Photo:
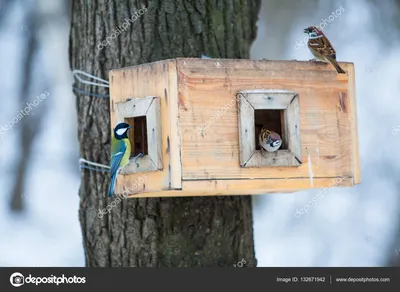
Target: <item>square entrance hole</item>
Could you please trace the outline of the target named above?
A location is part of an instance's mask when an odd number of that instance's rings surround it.
[[[136,156],[140,153],[145,154],[143,155],[148,155],[148,151],[147,130],[147,125],[146,116],[142,116],[138,117],[130,118],[125,118],[125,122],[132,126],[130,130],[129,128],[128,137],[131,144],[131,158]]]
[[[259,139],[259,135],[263,126],[270,130],[275,132],[279,134],[283,140],[281,146],[278,150],[287,150],[288,148],[287,142],[285,138],[284,115],[284,110],[259,110],[255,109],[255,132],[256,150],[260,150]]]

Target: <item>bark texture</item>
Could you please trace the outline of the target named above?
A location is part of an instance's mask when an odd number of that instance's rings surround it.
[[[135,199],[124,200],[113,208],[109,214],[99,218],[98,211],[112,202],[115,198],[107,199],[109,175],[105,173],[82,170],[80,192],[80,209],[79,213],[87,266],[176,267],[210,266],[231,267],[244,258],[247,267],[256,266],[253,237],[251,196]],[[216,58],[249,58],[250,47],[256,36],[260,0],[142,0],[74,0],[72,4],[70,40],[70,69],[79,69],[107,80],[109,70],[178,57],[198,57],[203,53]],[[89,160],[105,164],[109,164],[110,142],[109,99],[77,94],[78,132],[81,156]],[[98,43],[113,35],[114,30],[143,7],[147,8],[146,12],[131,24],[102,49],[98,49]],[[104,88],[78,83],[74,83],[75,87],[95,93],[109,93]]]

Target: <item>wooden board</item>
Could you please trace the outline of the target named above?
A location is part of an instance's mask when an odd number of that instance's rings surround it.
[[[243,167],[248,163],[256,149],[256,143],[259,143],[254,134],[255,130],[255,126],[254,122],[255,118],[255,113],[254,109],[248,101],[244,98],[240,98],[238,102],[238,123],[239,143],[240,165]]]
[[[193,181],[182,181],[183,191],[177,190],[143,193],[127,196],[130,198],[155,197],[174,197],[197,196],[216,196],[239,195],[256,195],[276,193],[290,193],[303,190],[310,188],[310,183],[309,179],[281,179],[277,180],[269,179],[259,179],[255,180],[215,180],[201,181],[197,180]],[[318,178],[314,180],[314,187],[319,189],[333,187],[348,187],[354,185],[353,178],[349,177],[338,182],[337,184],[333,178]]]
[[[353,140],[352,139],[353,145],[353,160],[354,176],[355,184],[361,184],[360,167],[359,142],[358,141],[358,129],[357,112],[356,91],[355,76],[355,72],[354,65],[348,68],[349,81],[348,86],[348,96],[341,94],[340,98],[349,100],[349,112],[353,113],[350,115],[351,125],[351,129]]]

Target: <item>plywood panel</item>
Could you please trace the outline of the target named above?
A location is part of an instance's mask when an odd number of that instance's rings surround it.
[[[307,62],[231,60],[219,59],[203,60],[195,59],[182,61],[178,59],[179,87],[186,89],[179,92],[186,107],[180,107],[180,122],[182,138],[182,180],[211,179],[241,179],[274,178],[278,179],[295,178],[309,179],[308,161],[310,158],[314,178],[336,177],[342,175],[353,176],[354,170],[353,142],[351,136],[353,132],[352,116],[354,112],[350,110],[346,112],[341,111],[340,106],[341,101],[349,109],[349,98],[339,101],[338,92],[350,95],[348,74],[337,74],[329,65]],[[299,93],[302,154],[302,165],[298,167],[281,167],[253,169],[241,168],[239,164],[239,150],[237,106],[234,100],[238,90],[253,90],[256,89],[284,89]],[[349,63],[340,63],[347,72],[354,66]],[[198,127],[207,128],[199,134]],[[253,189],[257,186],[249,184],[249,191]]]

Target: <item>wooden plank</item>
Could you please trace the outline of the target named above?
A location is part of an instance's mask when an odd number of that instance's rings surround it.
[[[342,81],[343,89],[346,89],[347,84],[349,77],[347,74],[337,74],[337,72],[325,64],[321,63],[315,63],[303,61],[282,61],[234,59],[213,59],[209,60],[203,59],[185,59],[177,58],[177,64],[180,69],[187,69],[190,76],[197,78],[203,76],[211,79],[221,77],[221,73],[229,72],[229,79],[234,78],[238,76],[260,84],[258,78],[263,77],[276,81],[280,80],[293,81],[297,84],[296,80],[302,80],[331,83],[337,81]],[[354,63],[340,62],[340,65],[346,70],[348,66],[352,67]],[[276,88],[284,90],[292,90],[290,86],[284,87],[278,87],[272,86],[266,88]],[[262,89],[263,87],[256,87],[250,88],[248,87],[241,90],[249,90]],[[324,84],[319,84],[319,86],[324,87]],[[198,82],[199,86],[203,82]],[[182,62],[186,63],[185,67]],[[305,82],[303,85],[308,86]],[[277,81],[273,83],[279,84]],[[207,83],[207,87],[211,86]],[[205,71],[208,74],[204,75]]]
[[[299,97],[297,94],[292,100],[287,109],[285,113],[285,117],[286,123],[285,121],[288,143],[288,148],[293,154],[298,161],[302,161],[301,140],[301,131],[299,121],[300,123],[300,108]]]
[[[168,83],[164,89],[164,99],[167,104],[170,116],[169,119],[169,135],[166,140],[170,142],[166,144],[166,151],[169,152],[170,158],[168,167],[170,179],[170,188],[175,189],[180,189],[182,186],[182,140],[179,116],[180,116],[179,107],[179,96],[176,61],[167,63],[168,69]]]
[[[260,109],[282,110],[287,108],[290,103],[296,94],[294,92],[286,90],[262,89],[252,90],[240,91],[249,102],[255,110]]]
[[[278,179],[236,180],[218,180],[184,181],[182,185],[183,190],[170,190],[155,192],[140,193],[127,196],[130,198],[158,197],[178,197],[203,196],[250,195],[259,195],[271,193],[292,193],[310,188],[310,182],[309,178],[299,178],[295,179]],[[353,177],[347,177],[342,180],[336,180],[336,178],[314,178],[314,187],[321,189],[327,187],[349,187],[353,186]]]
[[[160,170],[163,169],[162,151],[161,144],[161,130],[160,107],[160,97],[154,97],[152,102],[148,109],[146,117],[147,121],[148,145],[148,154],[153,162],[156,168]]]
[[[153,100],[152,96],[148,97],[140,98],[131,98],[131,99],[124,102],[119,102],[115,103],[116,108],[118,117],[126,117],[124,118],[135,117],[146,116],[146,114]]]
[[[146,155],[142,157],[138,157],[134,162],[132,158],[129,164],[120,171],[120,174],[124,175],[124,174],[128,175],[134,173],[141,173],[157,171],[158,169],[157,167],[149,155]]]
[[[344,113],[338,121],[336,112],[337,92],[347,92],[348,84],[348,75],[341,76],[324,66],[312,64],[308,62],[273,61],[258,62],[255,66],[251,60],[186,60],[186,66],[182,66],[178,59],[178,70],[186,76],[186,95],[190,95],[190,99],[186,98],[187,110],[180,109],[180,121],[182,137],[182,180],[222,179],[294,178],[299,177],[310,177],[307,163],[310,158],[313,169],[314,178],[333,177],[343,174],[349,175],[353,173],[352,166],[351,135],[349,113]],[[229,104],[240,90],[266,89],[273,88],[292,91],[299,94],[301,141],[301,152],[308,150],[311,156],[301,157],[302,165],[295,168],[282,167],[248,168],[240,167],[238,108]],[[218,119],[202,134],[197,133],[196,128],[204,124],[218,113]],[[228,71],[230,81],[229,90],[225,84]],[[350,63],[342,63],[345,70],[354,65]]]
[[[255,129],[254,128],[254,119],[255,121],[254,113],[254,109],[248,101],[243,96],[239,95],[239,116],[238,114],[239,120],[239,134],[240,156],[240,162],[242,167],[244,167],[248,161],[252,156],[255,150],[255,142],[256,144],[254,133]]]
[[[256,150],[245,166],[248,167],[252,167],[265,168],[266,166],[271,167],[277,167],[286,166],[290,167],[297,166],[301,165],[299,161],[296,160],[294,154],[289,150],[280,150],[273,152],[269,152],[265,151],[263,154],[260,150]]]
[[[355,79],[355,70],[353,66],[346,69],[348,76],[349,74],[348,91],[349,108],[351,124],[352,145],[353,149],[352,148],[353,154],[353,169],[355,184],[361,184],[360,164],[359,143],[358,131],[357,108],[356,88]]]
[[[118,102],[121,95],[121,88],[116,85],[121,83],[121,77],[120,75],[112,74],[112,71],[109,72],[109,80],[110,102],[110,122],[115,121],[114,124],[113,129],[117,123],[118,124],[120,120],[116,115],[116,102]]]

